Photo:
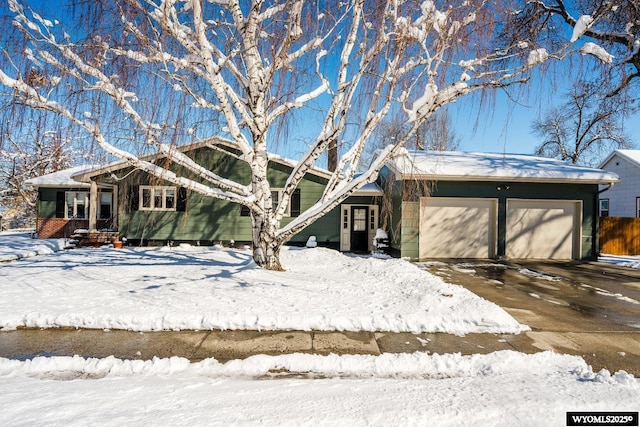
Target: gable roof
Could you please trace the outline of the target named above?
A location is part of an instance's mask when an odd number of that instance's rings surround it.
[[[52,173],[33,178],[25,181],[25,184],[32,187],[54,187],[77,188],[90,188],[90,182],[81,182],[73,178],[74,175],[85,173],[98,169],[101,166],[95,165],[83,165],[66,169]]]
[[[396,175],[396,179],[420,179],[446,181],[511,181],[516,182],[579,183],[604,184],[615,183],[619,181],[619,177],[614,173],[592,168],[570,164],[560,160],[527,155],[516,154],[440,151],[411,151],[405,150],[404,154],[394,159],[388,164],[390,168]]]
[[[131,166],[126,160],[119,160],[103,166],[97,165],[72,167],[68,169],[28,180],[26,184],[35,187],[60,187],[89,188],[92,177],[110,173]],[[182,152],[186,152],[203,147],[220,146],[233,149],[237,147],[230,143],[216,138],[211,138],[176,147]],[[353,194],[357,196],[380,196],[383,194],[381,188],[375,183],[370,183],[365,185]],[[270,153],[268,157],[270,162],[274,162],[294,168],[297,163],[297,161]],[[321,168],[312,166],[307,173],[328,179],[332,176],[332,172]],[[166,156],[162,153],[156,153],[140,157],[146,161],[151,161]]]
[[[229,156],[234,154],[226,149],[234,150],[239,148],[231,142],[216,138],[209,138],[187,144],[176,146],[176,149],[183,153],[204,147],[209,147],[213,149],[221,149],[228,152]],[[117,160],[105,166],[94,169],[76,173],[73,178],[79,181],[89,182],[92,177],[108,173],[131,166],[129,162],[125,160]],[[294,167],[298,162],[275,154],[269,153],[268,158],[270,162],[275,162],[287,166]],[[332,173],[324,169],[312,166],[308,173],[329,179]],[[163,153],[154,153],[145,156],[141,156],[140,159],[146,161],[153,161],[167,156]]]
[[[619,149],[613,151],[599,166],[599,168],[603,168],[612,159],[616,156],[622,157],[630,162],[636,166],[640,168],[640,150]]]

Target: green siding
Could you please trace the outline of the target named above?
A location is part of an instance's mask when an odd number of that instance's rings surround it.
[[[597,252],[595,238],[597,231],[597,220],[595,209],[594,195],[598,190],[598,186],[593,184],[524,183],[474,182],[436,182],[431,185],[431,197],[493,198],[498,200],[498,244],[497,253],[499,257],[505,255],[506,227],[506,202],[508,198],[519,199],[564,200],[577,200],[582,201],[582,259],[589,259],[594,258]],[[414,220],[419,217],[419,200],[401,202],[401,197],[394,197],[394,211],[401,207],[402,211],[401,224],[401,256],[414,259],[418,258],[418,245],[419,221]],[[496,190],[499,184],[510,186],[508,190]]]
[[[202,244],[209,244],[221,241],[251,242],[251,218],[240,214],[240,205],[225,201],[208,197],[192,192],[188,194],[187,208],[185,212],[137,211],[129,212],[126,199],[128,187],[132,185],[165,185],[159,182],[151,182],[147,176],[134,172],[120,185],[119,216],[119,228],[120,234],[130,240],[183,241],[198,241]],[[197,158],[200,163],[214,172],[246,185],[250,182],[251,172],[246,163],[209,149],[201,149],[190,154]],[[290,243],[305,243],[310,235],[315,235],[320,244],[338,244],[340,240],[340,209],[336,208],[317,220],[291,239]],[[301,211],[305,211],[319,200],[327,182],[324,178],[309,174],[299,183]],[[290,167],[279,163],[271,162],[268,174],[269,183],[274,189],[283,187],[291,171]],[[376,200],[371,197],[352,197],[343,203],[375,204]],[[288,224],[293,218],[284,217],[281,226]],[[123,176],[129,171],[121,171],[116,175]]]
[[[39,188],[38,199],[38,217],[43,218],[56,218],[56,196],[58,192],[75,191],[88,192],[89,188],[49,188],[43,187]]]
[[[407,201],[402,204],[402,216],[401,245],[401,256],[412,259],[417,259],[419,256],[419,216],[420,206],[419,202],[411,202]]]
[[[42,218],[56,218],[56,195],[58,191],[65,191],[65,189],[43,188],[39,188],[38,209],[38,216]]]

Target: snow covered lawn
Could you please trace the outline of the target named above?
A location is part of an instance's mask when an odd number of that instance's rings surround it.
[[[24,232],[2,232],[0,235],[0,262],[12,261],[14,260],[46,254],[51,254],[66,248],[66,239],[31,239],[29,234]]]
[[[66,426],[105,425],[211,426],[216,425],[366,426],[370,425],[489,426],[565,426],[566,411],[639,411],[640,381],[623,372],[611,375],[606,371],[594,374],[579,357],[562,355],[547,352],[530,355],[508,351],[485,355],[428,355],[423,353],[375,356],[319,356],[298,354],[283,356],[255,356],[222,364],[210,359],[191,364],[187,360],[177,358],[146,361],[125,361],[113,358],[89,359],[74,357],[39,358],[23,362],[0,358],[0,381],[3,391],[0,407],[4,425],[19,426],[62,425]],[[323,377],[318,379],[290,378],[256,381],[284,369],[294,372],[312,371]]]
[[[428,425],[531,426],[564,425],[567,411],[639,411],[640,381],[625,373],[594,372],[578,357],[547,352],[530,355],[502,350],[488,355],[432,354],[428,353],[330,356],[299,354],[272,356],[261,355],[222,364],[211,358],[194,364],[185,359],[122,360],[114,358],[40,357],[24,361],[0,358],[0,379],[2,424],[7,426],[164,425],[170,426],[231,425],[352,425]],[[268,272],[255,267],[249,252],[216,248],[192,247],[117,250],[110,248],[63,251],[54,243],[49,254],[0,264],[0,326],[7,330],[20,326],[69,326],[142,330],[211,328],[438,331],[462,334],[472,332],[518,332],[526,329],[500,308],[455,285],[447,284],[405,261],[348,256],[325,249],[288,249],[282,254],[287,273]],[[0,234],[0,249],[6,237],[13,243],[4,245],[4,254],[18,249],[31,256],[29,244],[49,243]]]
[[[321,248],[306,249],[298,248],[283,249],[282,260],[287,272],[271,272],[258,268],[253,262],[249,251],[209,247],[180,246],[173,248],[142,248],[121,250],[110,248],[68,250],[0,265],[0,328],[8,330],[21,326],[38,327],[59,327],[108,328],[141,331],[164,330],[242,329],[265,330],[323,330],[473,333],[478,332],[517,333],[529,328],[519,324],[501,308],[456,285],[451,285],[403,260],[352,256]]]

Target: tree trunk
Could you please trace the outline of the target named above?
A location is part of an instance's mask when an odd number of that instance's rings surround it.
[[[275,227],[270,226],[269,221],[263,216],[252,213],[252,233],[253,255],[254,262],[261,267],[269,270],[280,271],[285,271],[282,267],[279,259],[282,242],[275,238]]]
[[[256,148],[256,153],[251,163],[252,171],[252,191],[256,198],[256,204],[261,208],[258,210],[252,210],[251,214],[252,222],[252,234],[253,258],[257,265],[268,270],[283,271],[279,258],[280,248],[284,240],[276,238],[276,232],[279,227],[279,223],[275,221],[272,196],[267,177],[268,162],[268,158],[266,150],[266,145],[263,138],[256,137],[253,144]]]

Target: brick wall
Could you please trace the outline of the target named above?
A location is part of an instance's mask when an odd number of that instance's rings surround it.
[[[88,228],[88,220],[69,220],[62,218],[38,218],[37,223],[37,228],[38,238],[44,239],[49,238],[61,238],[70,237],[75,229]]]

